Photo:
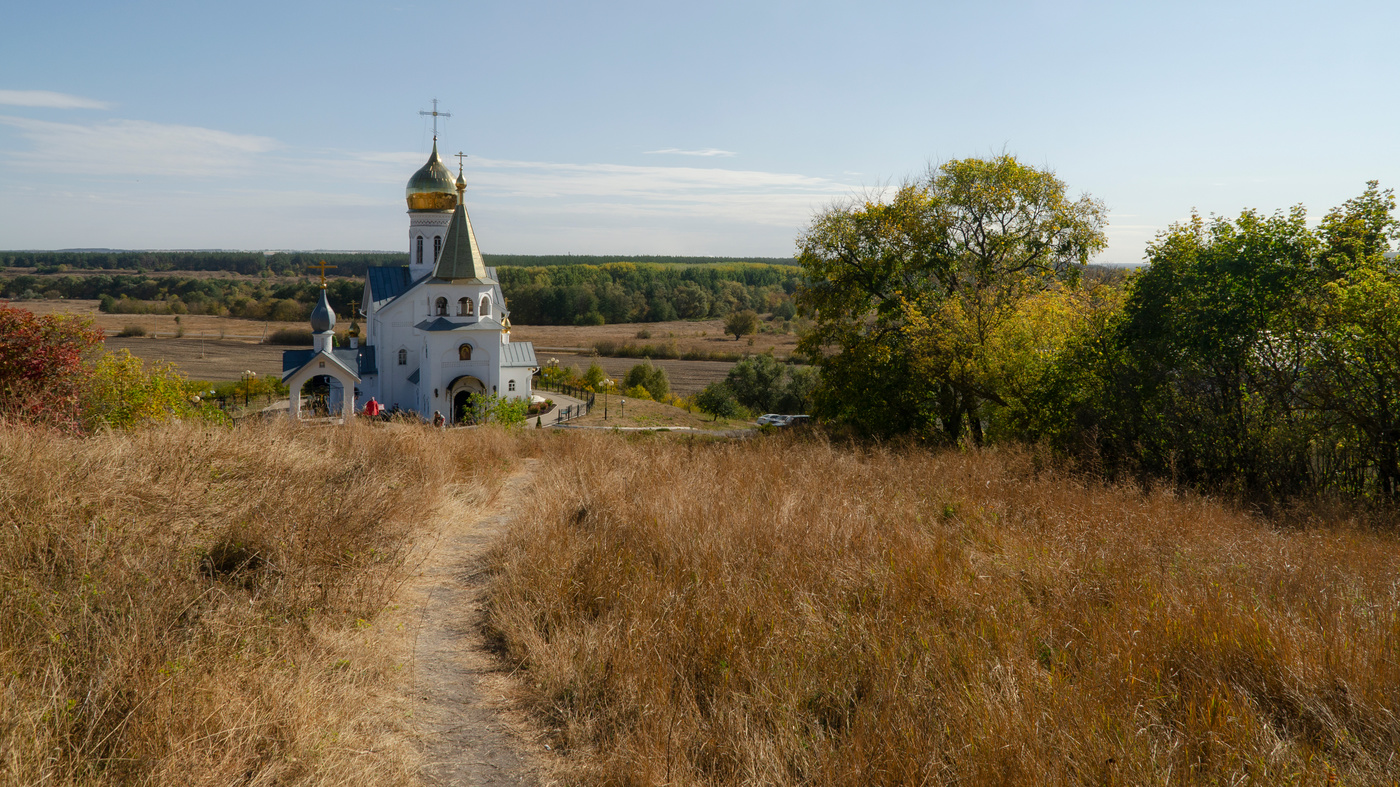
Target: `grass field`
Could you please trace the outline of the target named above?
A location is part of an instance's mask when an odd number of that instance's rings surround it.
[[[487,500],[530,435],[508,438],[494,429],[435,432],[417,427],[293,429],[279,423],[233,429],[185,426],[72,438],[0,425],[0,759],[0,784],[131,784],[229,785],[414,784],[417,753],[403,731],[402,682],[412,677],[406,618],[396,611],[397,592],[426,537],[423,527],[450,493],[458,499]]]
[[[621,405],[621,397],[612,393],[605,402],[604,397],[598,397],[596,406],[589,415],[571,420],[570,424],[579,426],[637,428],[647,429],[660,428],[683,428],[710,431],[752,428],[754,423],[735,419],[715,419],[696,410],[692,412],[684,408],[647,400],[628,398],[624,409]],[[549,396],[549,392],[541,392],[545,396]]]
[[[1049,469],[1028,452],[837,447],[818,440],[762,439],[720,444],[629,439],[593,432],[555,441],[535,501],[496,552],[492,618],[523,678],[523,697],[564,758],[565,783],[609,785],[888,785],[1393,784],[1400,773],[1400,589],[1400,541],[1393,535],[1317,519],[1283,528],[1207,500],[1096,484]]]
[[[732,442],[593,431],[436,430],[402,425],[294,429],[279,422],[231,429],[182,425],[74,438],[0,425],[0,784],[415,784],[420,752],[405,725],[412,614],[398,608],[400,588],[431,533],[425,524],[487,500],[522,456],[540,459],[490,558],[489,616],[520,703],[551,748],[560,783],[612,785],[882,785],[1393,784],[1400,773],[1400,538],[1324,510],[1297,509],[1287,523],[1267,521],[1208,499],[1098,484],[1057,470],[1050,458],[1019,448],[973,451],[829,444],[819,436],[766,435]]]
[[[281,348],[258,344],[266,335],[294,324],[185,314],[178,325],[173,315],[113,315],[99,313],[97,300],[22,301],[16,305],[39,314],[74,314],[91,320],[108,334],[108,349],[127,349],[147,362],[173,362],[188,378],[216,382],[238,379],[246,369],[263,374],[281,374]],[[795,337],[762,336],[766,343],[757,342],[753,349],[744,342],[715,338],[722,326],[720,321],[683,322],[576,327],[540,326],[514,326],[512,339],[535,342],[540,362],[556,357],[564,366],[578,364],[584,369],[596,359],[610,375],[619,378],[641,359],[589,357],[588,353],[573,353],[544,349],[551,347],[587,348],[597,341],[635,341],[636,331],[649,326],[655,343],[665,340],[666,334],[693,333],[681,340],[683,349],[691,347],[743,351],[774,346],[782,353],[791,350],[778,339],[793,345]],[[673,390],[683,395],[695,393],[714,380],[723,379],[733,364],[725,361],[693,361],[663,360],[655,362],[669,372]],[[128,326],[140,326],[148,335],[138,338],[120,338],[115,335]],[[183,338],[173,338],[183,329]]]

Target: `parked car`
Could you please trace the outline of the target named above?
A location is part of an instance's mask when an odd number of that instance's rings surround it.
[[[769,425],[778,427],[786,425],[789,416],[778,414],[770,414],[761,415],[757,420],[757,424],[761,426]]]

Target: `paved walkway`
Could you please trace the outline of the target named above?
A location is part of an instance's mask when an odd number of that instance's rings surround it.
[[[542,417],[542,427],[550,427],[559,424],[558,417],[561,410],[567,407],[579,408],[584,404],[582,400],[553,391],[539,390],[534,392],[540,396],[553,400],[556,406],[547,414]],[[534,427],[533,421],[526,426]]]

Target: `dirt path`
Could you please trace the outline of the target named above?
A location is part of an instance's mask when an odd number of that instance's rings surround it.
[[[527,490],[538,460],[526,459],[523,468],[506,481],[493,502],[477,513],[465,502],[448,510],[464,515],[447,521],[410,590],[417,606],[414,650],[413,725],[424,756],[422,780],[429,785],[484,785],[488,787],[540,784],[540,773],[521,719],[512,717],[505,698],[508,676],[481,632],[485,583],[482,562],[487,545],[504,529]]]

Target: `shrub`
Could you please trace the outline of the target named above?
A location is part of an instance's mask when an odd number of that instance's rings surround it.
[[[629,389],[641,387],[648,392],[648,398],[658,401],[665,401],[670,391],[668,374],[664,369],[647,361],[631,368],[623,380],[623,387]]]
[[[264,342],[265,344],[287,346],[310,346],[314,344],[312,330],[308,329],[279,329],[268,335]]]
[[[737,401],[732,390],[728,384],[722,381],[718,381],[709,384],[703,390],[696,394],[694,400],[696,405],[704,412],[710,413],[716,421],[719,417],[736,418],[745,414],[743,408]]]
[[[84,356],[103,341],[103,333],[86,320],[60,315],[38,316],[27,310],[0,305],[0,420],[7,417],[69,429],[77,428],[79,398],[85,378]]]
[[[759,323],[757,314],[752,310],[745,310],[731,313],[725,320],[725,332],[734,335],[737,341],[741,336],[756,333]]]
[[[131,324],[133,325],[124,325],[116,336],[124,338],[137,337],[144,337],[147,333],[143,326]]]

